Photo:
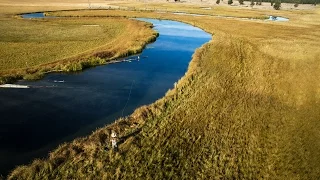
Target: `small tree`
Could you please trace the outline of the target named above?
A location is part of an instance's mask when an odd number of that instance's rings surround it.
[[[271,0],[271,6],[275,5],[274,4],[274,0]]]
[[[281,1],[280,0],[276,0],[273,6],[274,9],[276,10],[280,10],[281,6]]]
[[[228,0],[228,5],[229,5],[233,4],[233,0]]]
[[[240,5],[243,5],[244,4],[244,0],[238,0]]]
[[[216,3],[217,4],[221,3],[220,2],[220,0],[217,0]]]

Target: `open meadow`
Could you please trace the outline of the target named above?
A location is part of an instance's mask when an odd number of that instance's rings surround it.
[[[107,61],[120,57],[140,52],[146,43],[153,41],[157,35],[151,28],[150,24],[128,20],[123,18],[81,18],[83,19],[72,18],[54,19],[56,18],[40,19],[23,19],[17,15],[8,16],[5,12],[9,13],[18,11],[16,6],[3,12],[0,21],[1,25],[0,30],[0,84],[12,81],[13,80],[22,78],[27,79],[38,79],[45,73],[55,71],[78,71],[91,66],[108,63]]]
[[[137,109],[132,115],[119,119],[113,124],[100,128],[87,137],[79,138],[69,143],[63,144],[49,154],[47,159],[38,159],[28,165],[17,167],[7,178],[12,179],[318,179],[320,175],[320,63],[320,10],[319,6],[303,10],[291,10],[249,9],[233,7],[226,7],[214,9],[201,13],[197,5],[185,7],[170,2],[170,9],[185,12],[218,15],[222,13],[235,18],[208,16],[188,16],[154,12],[150,10],[90,10],[49,12],[50,15],[80,17],[78,22],[67,23],[71,26],[87,24],[86,20],[95,17],[98,25],[104,17],[120,18],[129,17],[143,17],[176,20],[199,27],[212,34],[212,40],[196,51],[186,73],[173,89],[169,90],[166,96],[152,104]],[[111,130],[116,131],[120,137],[119,147],[118,151],[104,149],[109,146]],[[266,21],[260,18],[267,15],[275,15],[289,18],[289,22],[278,22]],[[169,4],[149,4],[156,9]],[[59,20],[49,20],[43,23],[66,23]],[[121,18],[124,26],[133,22]],[[35,27],[40,25],[34,21],[22,21],[21,23],[36,23]],[[141,3],[129,2],[135,7],[141,6]],[[259,19],[239,19],[239,17],[251,17]],[[11,20],[7,23],[17,23],[22,20]]]

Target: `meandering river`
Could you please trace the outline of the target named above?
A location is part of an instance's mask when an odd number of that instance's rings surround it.
[[[91,68],[81,72],[71,74],[55,73],[47,75],[40,81],[20,81],[15,84],[31,87],[26,89],[0,88],[0,174],[6,175],[11,169],[18,165],[29,163],[36,158],[46,157],[47,154],[61,143],[70,141],[75,138],[87,135],[98,128],[111,123],[119,117],[131,114],[137,107],[151,103],[164,96],[168,89],[173,88],[173,84],[181,78],[186,71],[195,49],[207,42],[211,39],[211,35],[193,26],[178,22],[165,20],[139,19],[153,23],[160,35],[154,43],[147,45],[146,49],[140,55],[124,58],[129,61]]]

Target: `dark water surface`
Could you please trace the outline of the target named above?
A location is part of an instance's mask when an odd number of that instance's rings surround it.
[[[211,35],[195,27],[174,21],[146,19],[140,19],[154,24],[155,28],[160,34],[155,43],[149,44],[140,56],[140,61],[136,56],[125,58],[133,61],[106,65],[88,69],[82,72],[71,74],[60,74],[56,73],[47,75],[44,79],[35,82],[25,81],[20,81],[16,84],[31,86],[27,89],[0,88],[0,174],[6,175],[11,169],[18,165],[29,163],[35,158],[44,157],[59,144],[89,134],[97,128],[113,122],[122,115],[129,115],[139,106],[151,103],[164,96],[168,89],[173,88],[173,84],[184,75],[195,49],[211,39]]]

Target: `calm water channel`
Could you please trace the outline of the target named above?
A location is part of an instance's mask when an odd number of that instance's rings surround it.
[[[17,165],[29,163],[35,158],[44,157],[59,144],[90,133],[97,128],[113,122],[122,115],[129,115],[136,108],[142,105],[149,104],[162,97],[168,89],[173,87],[174,82],[181,78],[186,71],[195,49],[211,39],[211,35],[198,28],[185,24],[173,21],[146,19],[138,19],[153,23],[160,35],[155,43],[149,44],[140,56],[139,62],[136,56],[125,58],[133,61],[113,64],[91,68],[75,74],[66,74],[56,73],[47,75],[44,79],[35,82],[25,81],[20,81],[16,84],[29,86],[32,88],[26,89],[0,88],[0,174],[6,175],[9,171]]]

